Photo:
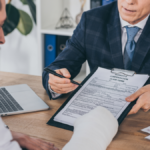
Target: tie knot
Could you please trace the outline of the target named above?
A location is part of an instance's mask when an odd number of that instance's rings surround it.
[[[125,29],[126,27],[127,35],[127,40],[129,41],[133,41],[134,39],[134,38],[140,29],[139,27],[127,27],[126,25]]]

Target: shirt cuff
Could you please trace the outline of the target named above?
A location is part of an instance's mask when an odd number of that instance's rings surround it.
[[[62,94],[59,94],[55,92],[51,89],[50,85],[48,83],[48,88],[52,96],[52,99],[56,98],[55,99],[61,95]]]

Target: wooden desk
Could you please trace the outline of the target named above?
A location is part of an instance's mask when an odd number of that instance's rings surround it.
[[[43,88],[42,84],[42,80],[40,76],[22,75],[23,74],[8,73],[0,72],[0,86],[12,85],[19,84],[27,84],[35,91],[38,96],[42,99],[49,105],[51,109],[46,111],[16,115],[11,116],[3,117],[4,122],[9,126],[12,131],[14,131],[24,133],[33,137],[41,138],[41,139],[55,143],[56,146],[61,149],[64,145],[68,142],[72,135],[72,132],[67,130],[61,129],[55,127],[49,126],[46,124],[47,122],[64,102],[66,100],[67,96],[65,96],[61,99],[56,100],[52,100],[50,101],[48,96]],[[141,111],[138,114],[126,117],[126,118],[123,122],[119,128],[119,132],[118,133],[110,145],[109,144],[108,150],[150,150],[150,141],[143,139],[149,134],[147,134],[140,132],[140,129],[150,126],[150,110],[147,114]]]

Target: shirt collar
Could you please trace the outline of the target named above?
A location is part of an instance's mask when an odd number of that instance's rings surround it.
[[[130,24],[121,18],[120,14],[119,17],[120,15],[121,27],[124,28],[126,26],[130,27],[134,27],[134,26],[138,27],[143,30],[145,26],[148,19],[149,15],[144,19],[138,23],[134,25]]]

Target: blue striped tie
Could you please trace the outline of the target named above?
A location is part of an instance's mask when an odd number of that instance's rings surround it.
[[[135,27],[127,27],[126,25],[125,29],[126,27],[127,35],[127,42],[125,47],[124,56],[124,68],[127,70],[131,70],[131,68],[132,60],[136,44],[134,40],[134,38],[140,29],[141,28]]]

